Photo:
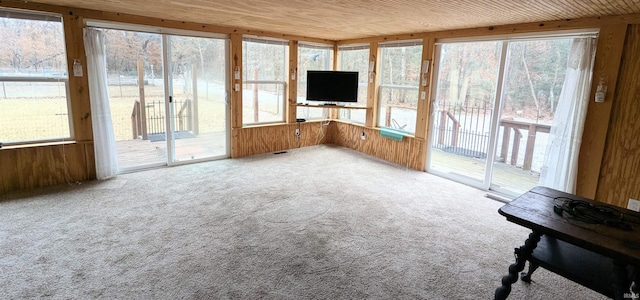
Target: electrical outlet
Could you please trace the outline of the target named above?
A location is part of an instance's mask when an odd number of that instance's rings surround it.
[[[295,129],[295,136],[299,138],[300,136],[300,130],[299,129]]]
[[[364,131],[362,131],[361,134],[361,139],[364,140],[366,139],[366,135]]]
[[[629,198],[628,204],[627,207],[630,211],[631,210],[635,211],[640,212],[640,201],[635,199]]]

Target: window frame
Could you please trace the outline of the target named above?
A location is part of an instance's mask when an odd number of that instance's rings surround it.
[[[297,94],[300,94],[301,89],[305,91],[302,101],[298,101],[298,95],[296,95],[296,102],[311,105],[316,105],[320,102],[314,101],[308,101],[306,98],[306,72],[310,70],[333,71],[334,69],[336,57],[335,56],[333,44],[327,44],[308,42],[301,42],[298,43],[297,56],[298,54],[297,61],[298,65],[296,69],[297,73],[296,83],[297,87]],[[300,68],[302,51],[299,49],[315,49],[328,52],[328,63],[329,67],[325,69],[304,69]],[[304,106],[298,106],[296,109],[296,117],[305,119],[311,121],[316,120],[326,120],[330,119],[330,114],[328,109],[326,108],[319,109],[319,108]],[[305,80],[303,85],[301,78],[303,78],[303,73]]]
[[[4,76],[0,73],[0,82],[51,83],[64,83],[65,93],[65,101],[67,117],[68,132],[68,136],[55,137],[51,138],[44,138],[28,139],[16,141],[6,141],[0,140],[0,148],[7,147],[17,148],[51,143],[66,143],[75,141],[75,131],[69,83],[69,59],[67,55],[67,50],[65,30],[65,24],[62,15],[54,13],[50,13],[35,11],[6,8],[0,8],[0,12],[3,18],[36,21],[59,22],[62,30],[64,60],[66,65],[65,72],[66,76]],[[74,60],[74,63],[79,63],[79,60]]]
[[[370,81],[369,77],[370,75],[369,69],[371,50],[370,44],[352,44],[350,45],[338,45],[337,65],[339,70],[346,70],[342,68],[343,59],[343,55],[342,55],[344,51],[354,51],[367,50],[366,63],[365,69],[366,77],[365,83],[366,85],[364,90],[365,92],[365,103],[353,103],[349,105],[360,107],[367,107],[368,92]],[[366,125],[366,110],[360,110],[340,109],[337,116],[338,119],[346,122],[350,122],[361,125]],[[365,114],[364,118],[361,123],[360,121],[350,117],[353,112]],[[349,116],[349,117],[341,117],[344,115]],[[360,93],[358,96],[360,97]]]
[[[398,41],[382,43],[378,44],[379,53],[381,61],[380,66],[380,74],[379,81],[377,84],[377,96],[376,103],[378,107],[377,114],[375,117],[375,127],[380,128],[386,128],[401,131],[411,135],[415,135],[415,129],[413,131],[404,130],[404,128],[395,128],[392,126],[388,127],[380,123],[381,111],[382,90],[385,88],[396,88],[416,91],[416,96],[415,100],[417,105],[420,101],[419,97],[420,81],[419,78],[415,86],[388,84],[384,82],[384,74],[386,66],[383,59],[382,61],[384,48],[394,48],[416,46],[424,47],[422,40],[406,40],[402,41]],[[411,126],[415,127],[417,123],[418,110],[416,106],[415,115],[416,122]],[[418,67],[421,68],[421,58],[418,62]],[[409,123],[404,126],[410,125]]]
[[[269,45],[280,45],[285,47],[284,54],[285,56],[283,69],[283,80],[247,80],[246,74],[243,74],[242,79],[242,89],[245,90],[244,86],[254,84],[260,85],[265,84],[272,84],[276,86],[281,86],[283,92],[280,106],[281,114],[281,119],[272,121],[245,122],[244,116],[241,116],[242,126],[245,127],[273,124],[277,124],[286,122],[286,112],[288,88],[287,75],[289,48],[289,41],[271,38],[248,36],[244,35],[242,39],[243,55],[242,64],[243,62],[243,73],[247,71],[245,67],[247,63],[245,59],[246,49],[244,48],[245,42],[257,43]],[[244,105],[244,92],[241,101],[243,107]]]

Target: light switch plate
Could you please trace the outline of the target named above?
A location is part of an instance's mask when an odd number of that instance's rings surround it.
[[[628,203],[627,208],[634,211],[640,212],[640,201],[635,199],[629,198],[629,199]]]

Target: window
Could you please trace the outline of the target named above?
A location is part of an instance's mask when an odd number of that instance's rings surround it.
[[[297,87],[298,103],[307,103],[306,98],[307,70],[333,70],[333,46],[323,45],[316,45],[300,43],[298,47],[298,73]],[[324,109],[304,107],[298,107],[297,112],[297,117],[309,120],[316,119],[323,119],[328,117],[328,109]]]
[[[69,112],[67,67],[63,24],[60,16],[12,10],[2,10],[0,21],[0,79],[2,86],[0,97],[0,142],[5,145],[62,140],[69,140],[72,136],[71,124]]]
[[[385,44],[380,44],[381,60],[381,68],[379,92],[378,97],[379,104],[378,115],[378,126],[396,129],[411,133],[415,133],[415,129],[417,116],[417,109],[422,51],[422,46],[420,41],[412,42]]]
[[[288,41],[251,38],[244,38],[243,44],[243,124],[249,124],[285,122],[286,84],[286,68],[288,48]]]
[[[360,46],[340,46],[338,50],[339,52],[339,69],[342,71],[355,71],[359,72],[358,102],[353,104],[355,106],[359,106],[366,107],[367,100],[369,69],[369,45],[362,45]],[[364,124],[366,120],[366,111],[362,109],[340,109],[338,117],[340,119],[358,123]]]

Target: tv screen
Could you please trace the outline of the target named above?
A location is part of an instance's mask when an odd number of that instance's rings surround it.
[[[345,102],[357,102],[358,96],[358,72],[344,71],[307,71],[307,90],[306,99],[310,101],[322,101]]]

